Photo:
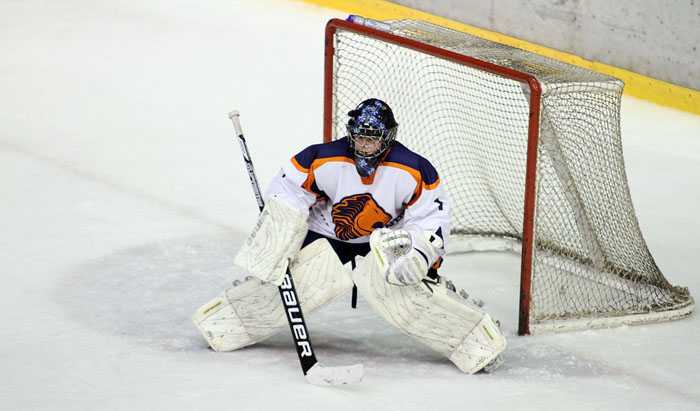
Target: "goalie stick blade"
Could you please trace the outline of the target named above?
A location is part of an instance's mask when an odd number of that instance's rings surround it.
[[[334,386],[355,384],[361,382],[363,375],[363,365],[359,364],[343,367],[324,367],[319,363],[315,363],[308,371],[306,375],[307,382],[317,385],[326,386]]]

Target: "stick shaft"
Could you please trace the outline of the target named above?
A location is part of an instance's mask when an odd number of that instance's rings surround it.
[[[243,157],[249,176],[251,183],[260,211],[264,208],[264,202],[252,161],[250,156],[245,138],[242,131],[239,112],[234,110],[229,115],[229,116],[233,123],[235,131],[237,135]]]
[[[298,295],[289,269],[287,269],[283,283],[279,288],[280,293],[288,324],[294,340],[297,352],[304,375],[318,362],[312,348],[307,327],[301,308],[300,300]],[[238,111],[233,110],[228,116],[232,120],[240,145],[242,153],[253,189],[260,211],[264,209],[264,201],[260,189],[253,165],[241,127]]]

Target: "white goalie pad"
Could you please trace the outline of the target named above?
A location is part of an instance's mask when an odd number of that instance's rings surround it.
[[[391,324],[448,358],[462,371],[469,374],[477,372],[502,352],[506,346],[506,340],[488,315],[447,287],[443,277],[439,282],[428,279],[413,285],[403,286],[392,285],[386,281],[374,258],[368,256],[360,260],[351,275],[358,289],[370,306]]]
[[[307,217],[302,211],[271,195],[260,215],[254,229],[234,259],[234,264],[254,276],[264,281],[278,285],[282,283],[289,261],[293,260],[297,255],[308,230]]]
[[[288,328],[280,296],[279,288],[271,283],[263,282],[257,278],[252,278],[236,286],[227,290],[198,309],[193,316],[193,321],[211,347],[216,351],[232,351],[253,344],[270,336],[282,329]],[[300,300],[303,314],[307,315],[337,299],[351,289],[353,284],[348,274],[327,240],[319,239],[303,248],[290,268]]]

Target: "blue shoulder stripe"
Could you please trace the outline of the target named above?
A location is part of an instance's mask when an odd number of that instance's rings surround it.
[[[431,185],[437,182],[439,178],[439,174],[432,164],[425,158],[410,150],[398,141],[395,141],[392,145],[390,151],[384,161],[398,163],[418,171],[420,174],[424,184]]]
[[[315,159],[319,159],[333,157],[343,157],[352,158],[348,146],[347,137],[342,138],[329,143],[324,143],[312,145],[303,150],[294,157],[298,164],[302,167],[307,169],[310,168]]]

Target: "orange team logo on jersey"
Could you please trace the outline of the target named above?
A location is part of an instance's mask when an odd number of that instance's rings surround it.
[[[345,197],[339,202],[333,205],[332,214],[333,220],[336,226],[335,229],[336,236],[341,240],[347,240],[361,237],[369,234],[376,229],[382,227],[391,220],[391,216],[382,209],[369,193]]]

